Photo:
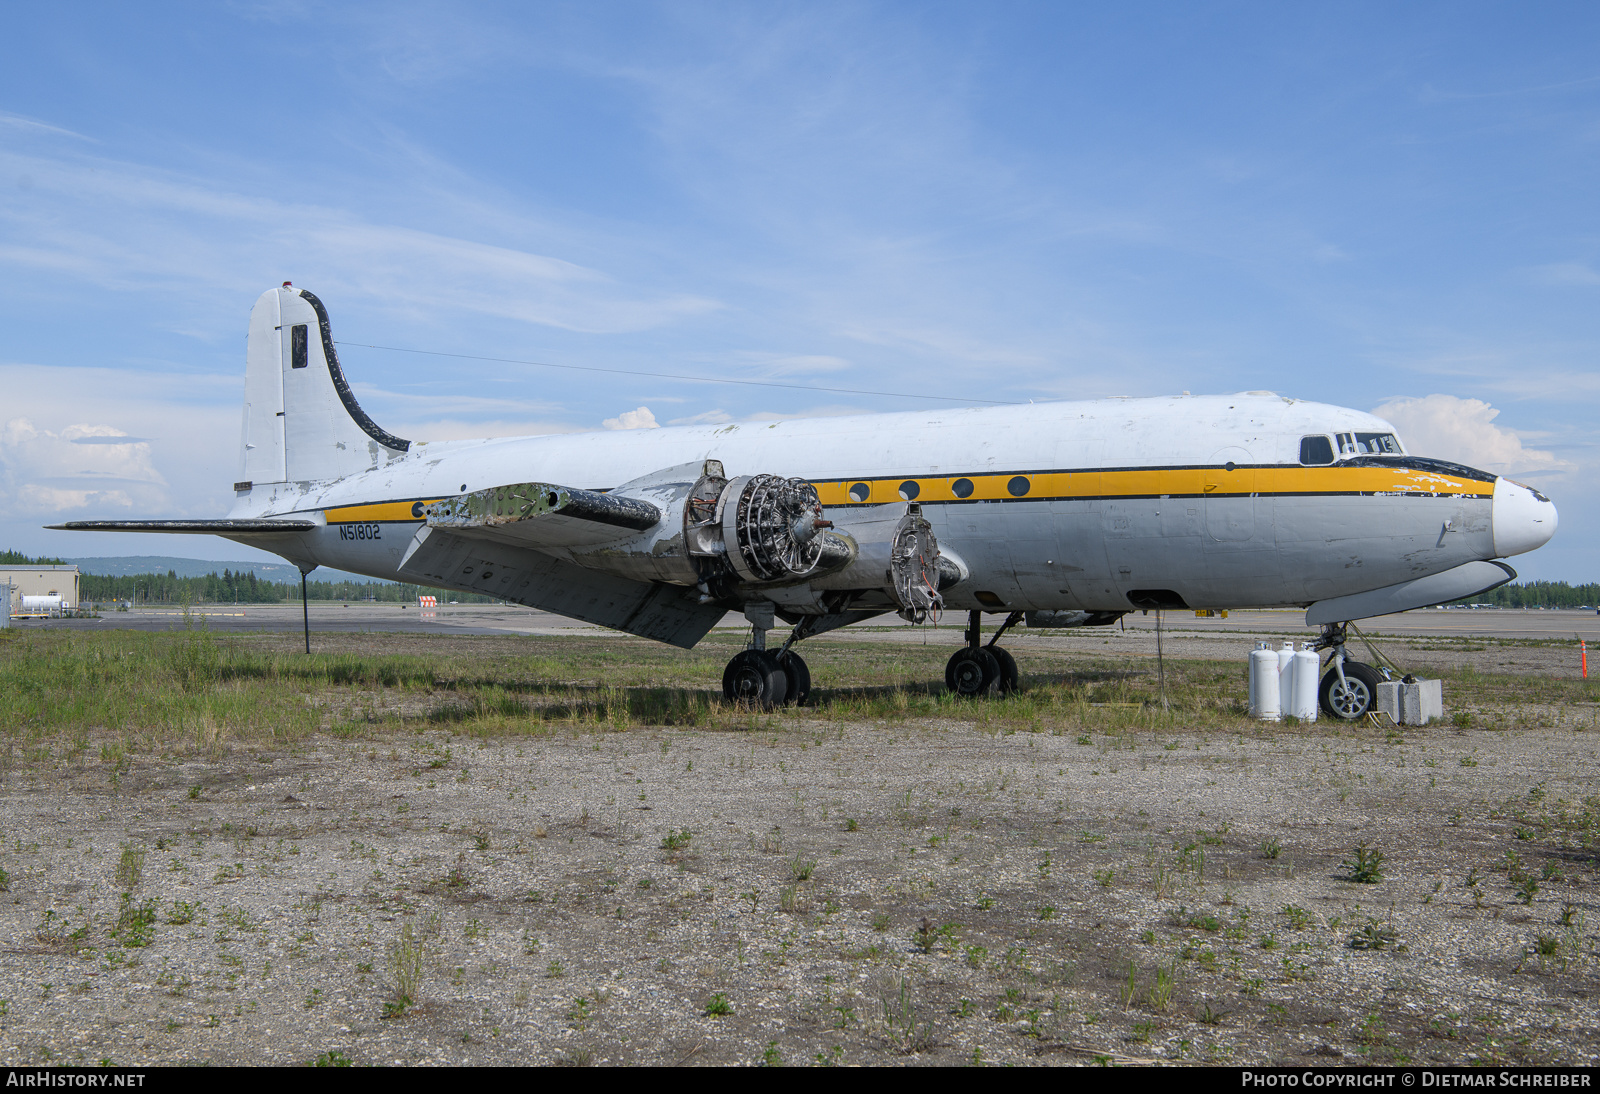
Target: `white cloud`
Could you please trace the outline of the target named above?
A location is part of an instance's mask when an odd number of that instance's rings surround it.
[[[435,442],[533,436],[579,432],[579,428],[566,423],[532,419],[526,420],[508,419],[466,420],[454,418],[411,422],[403,420],[382,423],[399,435],[420,442]]]
[[[660,428],[652,412],[647,407],[641,406],[635,410],[622,412],[618,417],[605,419],[602,423],[607,430],[623,430]]]
[[[39,271],[71,274],[109,288],[259,289],[263,271],[280,270],[327,298],[333,290],[361,296],[400,313],[473,313],[578,332],[617,332],[650,329],[717,310],[721,303],[703,296],[621,284],[603,272],[549,255],[372,221],[360,209],[289,203],[227,184],[93,156],[30,156],[0,149],[0,174],[31,179],[30,188],[17,190],[0,212],[6,243],[0,250],[0,264],[23,276]]]
[[[0,431],[0,479],[19,512],[51,515],[92,506],[129,509],[136,503],[160,503],[166,500],[166,481],[152,464],[150,444],[111,426],[78,424],[56,431],[38,428],[30,419],[10,419]]]
[[[720,408],[703,412],[687,417],[672,419],[666,424],[673,426],[682,426],[704,424],[722,424],[732,420],[732,416]]]
[[[1537,282],[1551,285],[1592,287],[1600,284],[1600,273],[1584,262],[1568,261],[1527,268],[1526,274]]]
[[[794,355],[773,358],[766,362],[761,374],[771,377],[837,372],[848,370],[852,367],[850,361],[844,358],[830,355]]]
[[[1437,393],[1424,396],[1393,399],[1374,409],[1373,413],[1395,424],[1407,449],[1412,453],[1454,461],[1504,475],[1544,471],[1569,471],[1572,465],[1549,452],[1526,448],[1517,432],[1492,424],[1501,411],[1481,400]]]

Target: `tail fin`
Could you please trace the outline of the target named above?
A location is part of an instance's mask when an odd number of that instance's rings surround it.
[[[336,478],[374,468],[404,454],[412,443],[394,436],[377,426],[358,405],[339,365],[325,308],[313,293],[285,286],[269,290],[258,299],[251,315],[247,351],[246,387],[241,444],[241,479],[256,484]]]

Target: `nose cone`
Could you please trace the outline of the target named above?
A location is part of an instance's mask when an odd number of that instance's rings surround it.
[[[1505,557],[1534,550],[1548,541],[1554,534],[1558,521],[1557,512],[1552,502],[1536,489],[1500,476],[1496,481],[1493,499],[1492,521],[1494,550],[1498,557]]]

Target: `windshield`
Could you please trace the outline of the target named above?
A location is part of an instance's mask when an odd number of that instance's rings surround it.
[[[1337,437],[1341,456],[1366,455],[1402,455],[1403,452],[1395,435],[1391,433],[1339,433]]]

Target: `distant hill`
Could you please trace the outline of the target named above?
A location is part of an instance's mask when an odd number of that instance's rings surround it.
[[[213,561],[163,556],[118,556],[102,557],[68,558],[64,560],[67,564],[77,565],[82,573],[117,577],[132,576],[148,573],[164,574],[171,571],[181,578],[203,577],[211,573],[222,574],[225,569],[238,573],[254,573],[258,580],[298,583],[300,574],[296,567],[286,563],[271,563],[240,561]],[[369,583],[379,579],[320,567],[310,575],[314,581]]]

